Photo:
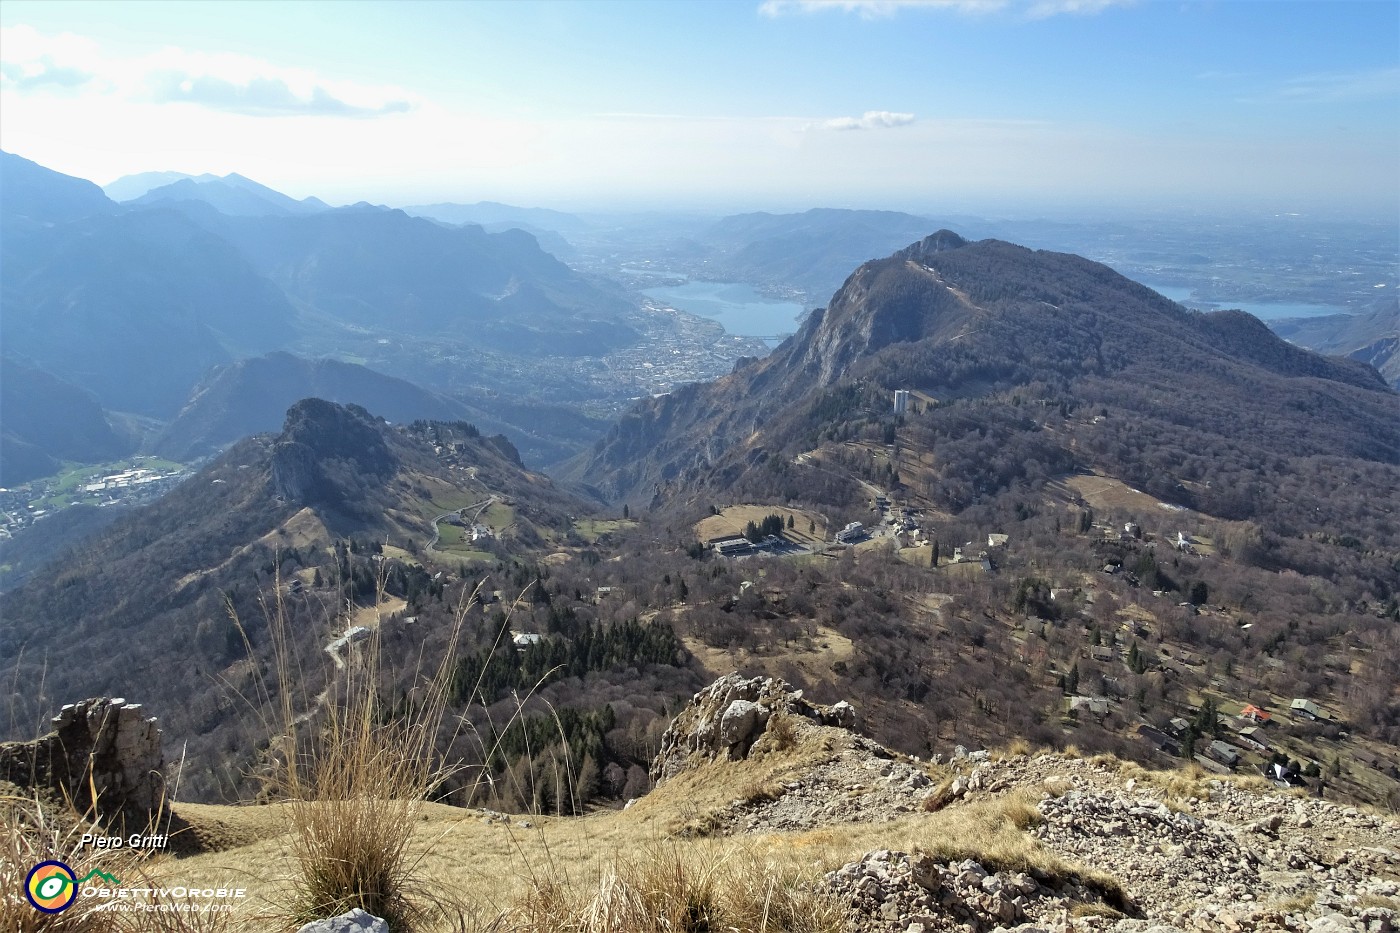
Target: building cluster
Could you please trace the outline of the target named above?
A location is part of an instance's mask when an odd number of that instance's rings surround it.
[[[189,474],[185,467],[162,471],[137,467],[91,478],[70,487],[71,477],[60,484],[60,477],[52,477],[34,481],[15,488],[0,488],[0,538],[8,537],[37,520],[71,505],[82,504],[104,507],[141,504],[153,501],[180,483]]]
[[[1214,736],[1207,742],[1195,746],[1194,760],[1205,769],[1217,773],[1229,773],[1242,763],[1246,754],[1265,756],[1260,770],[1266,778],[1281,786],[1308,786],[1308,781],[1298,770],[1298,763],[1279,762],[1288,757],[1280,752],[1280,742],[1268,733],[1278,729],[1277,717],[1255,704],[1247,704],[1234,716],[1217,714],[1214,726]],[[1159,728],[1148,724],[1139,725],[1139,737],[1174,756],[1181,756],[1199,724],[1176,716]],[[1335,721],[1312,701],[1305,698],[1298,698],[1291,701],[1289,711],[1295,721]],[[1071,698],[1070,709],[1082,708],[1073,702],[1076,698]]]

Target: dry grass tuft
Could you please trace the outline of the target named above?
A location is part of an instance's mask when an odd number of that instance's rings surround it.
[[[783,866],[761,860],[750,851],[713,845],[660,843],[646,848],[633,858],[620,859],[604,871],[595,884],[586,888],[562,885],[552,880],[538,884],[510,916],[511,930],[551,933],[696,933],[721,930],[743,933],[840,933],[845,910],[834,898]]]
[[[788,713],[778,712],[773,715],[768,722],[765,733],[761,740],[767,750],[780,753],[793,749],[797,744],[799,739],[797,727]]]
[[[302,698],[308,712],[296,714],[296,664],[278,587],[278,601],[269,611],[276,661],[280,735],[274,741],[273,771],[268,778],[270,795],[285,800],[289,833],[288,854],[292,867],[292,892],[286,918],[295,924],[335,916],[357,907],[386,920],[395,933],[418,929],[462,911],[459,905],[444,902],[442,892],[419,870],[428,852],[410,847],[425,801],[456,773],[456,767],[442,759],[437,750],[457,735],[447,728],[452,658],[472,595],[462,599],[448,646],[436,668],[412,688],[408,712],[389,710],[381,700],[378,638],[376,634],[348,657],[320,698]]]
[[[60,822],[50,808],[38,800],[14,796],[0,800],[4,813],[0,834],[0,929],[17,933],[106,933],[117,930],[115,915],[98,909],[102,903],[79,897],[70,908],[59,914],[45,914],[35,909],[25,897],[25,883],[30,870],[40,862],[52,860],[61,861],[77,870],[79,865],[96,867],[116,874],[126,867],[128,859],[115,852],[94,853],[93,857],[79,858],[78,846],[82,830],[76,820]]]
[[[1032,747],[1026,739],[1018,737],[1013,739],[1003,748],[999,751],[998,758],[1001,760],[1025,756],[1031,753]]]
[[[953,779],[949,778],[934,786],[922,799],[919,805],[921,810],[925,812],[937,812],[950,804],[956,799],[952,791]]]

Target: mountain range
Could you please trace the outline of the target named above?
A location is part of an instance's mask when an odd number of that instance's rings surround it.
[[[0,157],[4,275],[0,329],[7,359],[87,392],[105,410],[170,421],[213,369],[274,351],[364,361],[372,353],[379,365],[472,398],[452,415],[514,432],[533,459],[555,461],[597,435],[588,417],[570,413],[558,437],[542,435],[532,424],[537,416],[561,424],[561,413],[523,391],[472,391],[469,372],[475,364],[551,392],[567,363],[530,374],[541,355],[562,361],[610,352],[639,339],[631,320],[635,304],[615,285],[575,273],[517,228],[491,234],[478,226],[454,227],[368,204],[332,210],[314,198],[297,201],[236,174],[220,177],[153,173],[121,180],[109,187],[128,201],[118,205],[94,185],[5,152]],[[73,452],[37,447],[12,431],[6,441],[10,467],[29,477]],[[441,398],[419,413],[423,418],[444,414]],[[239,416],[266,427],[266,411]],[[268,386],[283,408],[294,400]]]
[[[179,177],[169,183],[153,187],[138,196],[121,199],[132,206],[157,205],[164,201],[201,201],[230,216],[285,216],[313,213],[330,209],[326,203],[312,196],[298,201],[238,174],[232,173],[222,177],[210,175]],[[135,186],[127,179],[122,179],[105,189],[110,193],[114,188],[119,191]]]
[[[1345,356],[1373,366],[1393,388],[1400,389],[1400,300],[1391,299],[1376,304],[1372,309],[1358,313],[1275,320],[1269,322],[1270,329],[1291,342],[1322,353]]]
[[[0,653],[16,665],[19,682],[45,685],[31,700],[40,707],[56,696],[128,693],[134,676],[144,681],[143,695],[176,713],[169,727],[190,739],[195,794],[210,794],[224,780],[242,780],[221,772],[219,744],[247,726],[245,710],[228,716],[227,702],[209,694],[208,679],[236,676],[245,638],[262,660],[272,649],[264,588],[297,579],[305,598],[287,602],[293,645],[309,659],[344,626],[336,603],[349,599],[375,614],[376,568],[368,559],[392,546],[403,556],[431,548],[436,520],[473,503],[518,502],[509,522],[494,534],[507,547],[567,531],[571,516],[586,514],[589,507],[521,467],[517,452],[503,437],[486,437],[466,423],[421,421],[394,427],[361,408],[308,398],[289,407],[279,431],[243,439],[157,503],[123,514],[82,546],[4,597],[6,625],[0,631]],[[417,564],[396,564],[388,584],[391,597],[417,599],[417,594],[442,591]],[[42,677],[35,665],[72,644],[81,644],[86,663],[64,664]],[[242,634],[229,618],[236,611]]]
[[[1090,455],[1107,425],[1132,424],[1131,430],[1160,437],[1169,432],[1186,455],[1219,441],[1246,446],[1250,456],[1346,454],[1382,464],[1400,460],[1400,432],[1393,417],[1396,398],[1373,369],[1353,361],[1321,357],[1288,345],[1255,319],[1240,312],[1193,313],[1103,266],[1071,255],[1034,251],[992,239],[971,244],[950,231],[940,231],[889,257],[861,265],[830,301],[767,358],[749,362],[716,383],[693,385],[642,403],[564,474],[611,498],[640,504],[671,496],[700,498],[773,457],[790,459],[813,447],[829,426],[834,397],[887,408],[896,389],[915,390],[939,401],[927,417],[949,422],[980,401],[1018,396],[1042,408],[1113,411],[1113,417],[1058,425],[1051,434],[1041,417],[1015,433],[1038,434],[1058,463],[1086,468],[1105,458]],[[1113,458],[1123,480],[1181,497],[1177,484],[1189,477],[1134,457]],[[1253,409],[1260,398],[1270,399],[1267,431]],[[949,498],[946,484],[935,498]]]
[[[942,230],[855,270],[828,303],[767,358],[745,361],[727,376],[639,402],[598,445],[555,477],[588,493],[580,497],[522,468],[514,445],[459,422],[385,423],[373,409],[309,398],[290,405],[280,432],[242,440],[159,502],[127,513],[4,597],[6,683],[30,683],[59,634],[98,661],[49,671],[45,697],[15,697],[27,718],[73,696],[117,692],[140,678],[174,735],[190,742],[194,794],[239,794],[261,751],[252,721],[204,686],[211,678],[246,692],[274,642],[268,615],[286,615],[303,657],[315,657],[356,626],[382,631],[390,650],[385,687],[394,695],[409,659],[441,652],[454,610],[443,589],[482,585],[491,599],[470,605],[458,684],[480,684],[482,711],[540,686],[527,715],[549,715],[545,702],[578,713],[597,767],[617,765],[616,797],[665,724],[667,701],[740,664],[785,677],[816,696],[853,696],[869,713],[872,731],[909,754],[1016,735],[1161,760],[1133,731],[1211,703],[1302,694],[1345,707],[1357,742],[1333,753],[1381,755],[1368,778],[1345,785],[1360,800],[1390,793],[1383,744],[1400,737],[1400,708],[1386,679],[1396,660],[1384,634],[1399,609],[1393,571],[1400,552],[1386,491],[1400,485],[1397,395],[1368,364],[1295,348],[1242,312],[1193,313],[1093,261]],[[288,394],[362,385],[413,406],[432,401],[348,366],[274,356],[228,367],[208,381],[171,443],[190,451],[256,425],[220,413],[241,395],[251,409],[267,383]],[[794,553],[731,562],[704,544],[747,522],[781,529]],[[1064,716],[1064,696],[1084,690],[1113,708],[1094,720]],[[830,542],[836,529],[865,521],[877,535],[851,548]],[[544,774],[549,756],[534,748],[496,766]],[[1317,761],[1338,737],[1318,731],[1289,748]],[[507,620],[526,648],[497,658]],[[507,614],[488,608],[497,595],[528,594]],[[1178,660],[1203,655],[1232,659],[1223,671]],[[603,518],[589,497],[619,504]],[[200,421],[222,432],[201,440]]]
[[[188,462],[217,453],[245,436],[277,430],[287,409],[300,399],[311,397],[369,408],[394,423],[403,424],[418,420],[469,421],[486,432],[510,434],[525,459],[533,463],[555,463],[601,429],[596,422],[568,409],[502,400],[483,400],[495,410],[493,414],[470,402],[432,392],[407,381],[376,372],[364,366],[331,359],[310,360],[280,351],[215,367],[193,391],[185,406],[146,446],[152,453],[179,462]]]

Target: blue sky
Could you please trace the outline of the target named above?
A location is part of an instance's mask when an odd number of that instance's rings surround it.
[[[690,3],[88,3],[5,1],[0,12],[0,147],[100,183],[141,170],[240,172],[295,195],[392,203],[492,199],[531,205],[790,209],[821,205],[1001,212],[1055,208],[1256,209],[1394,215],[1400,210],[1400,2],[1115,2],[1111,0],[766,0]]]

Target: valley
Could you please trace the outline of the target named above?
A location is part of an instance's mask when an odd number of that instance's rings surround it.
[[[668,0],[664,3],[456,2],[0,3],[0,931],[24,933],[1398,933],[1400,902],[1400,3],[1083,0]]]
[[[449,651],[454,714],[483,731],[517,701],[524,728],[540,730],[552,710],[571,710],[568,730],[502,754],[454,739],[450,751],[492,780],[449,785],[442,799],[511,811],[559,809],[553,767],[598,773],[564,810],[616,805],[646,787],[644,770],[674,704],[731,667],[784,678],[817,699],[851,698],[873,737],[911,756],[1011,742],[1102,752],[1160,767],[1184,759],[1208,770],[1260,771],[1277,762],[1335,798],[1391,806],[1400,796],[1393,689],[1396,538],[1385,498],[1365,494],[1396,481],[1395,395],[1369,366],[1297,350],[1238,312],[1196,315],[1087,259],[939,232],[862,267],[778,349],[741,360],[720,378],[644,395],[594,446],[547,477],[526,469],[514,443],[467,424],[313,400],[290,402],[279,431],[240,441],[153,505],[125,512],[56,574],[35,577],[5,595],[7,655],[22,659],[11,676],[29,678],[46,639],[39,620],[70,617],[105,663],[47,673],[44,695],[19,700],[20,721],[42,717],[48,696],[110,692],[124,665],[155,670],[130,653],[152,625],[193,631],[192,668],[146,696],[187,744],[186,792],[194,800],[245,796],[265,754],[253,716],[212,697],[179,707],[202,678],[247,685],[247,652],[266,665],[285,624],[306,657],[362,628],[381,657],[383,688],[403,691],[414,662]],[[284,398],[367,383],[356,366],[271,358],[227,369],[198,392],[201,405],[285,379]],[[365,404],[410,404],[439,417],[471,416],[459,403],[382,380]],[[347,674],[358,640],[295,688],[306,703]],[[1267,740],[1235,714],[1252,707],[1270,714]]]

